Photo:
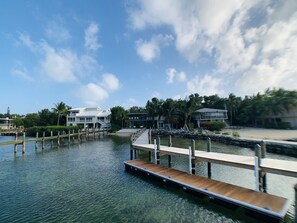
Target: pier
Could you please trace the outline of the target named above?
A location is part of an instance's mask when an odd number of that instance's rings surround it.
[[[22,150],[23,155],[24,154],[26,150],[26,143],[31,142],[35,142],[35,149],[37,150],[39,146],[40,143],[43,150],[45,147],[45,143],[46,141],[50,141],[50,142],[53,147],[54,143],[58,146],[65,144],[75,143],[79,143],[90,139],[95,139],[95,138],[100,136],[101,135],[107,134],[107,130],[93,129],[87,129],[83,131],[79,131],[75,133],[74,131],[66,133],[64,132],[61,134],[59,131],[57,135],[53,135],[53,132],[50,133],[50,136],[45,136],[45,132],[43,132],[41,137],[40,137],[38,132],[36,132],[36,137],[34,138],[35,137],[26,138],[26,132],[22,132],[20,137],[18,133],[15,134],[15,140],[12,141],[0,142],[0,147],[3,146],[13,145],[15,155],[17,152],[17,146],[21,146]]]
[[[284,218],[289,206],[289,201],[285,198],[266,193],[267,189],[266,173],[270,173],[293,177],[297,177],[297,162],[266,158],[266,150],[265,141],[260,145],[255,145],[255,156],[246,156],[211,152],[211,142],[209,139],[207,145],[207,151],[201,151],[195,150],[195,143],[193,139],[192,145],[187,148],[182,148],[172,147],[171,136],[169,139],[168,146],[160,145],[160,139],[156,138],[153,145],[147,142],[151,141],[149,131],[144,131],[131,145],[131,150],[135,150],[131,154],[131,160],[124,163],[127,171],[141,174],[160,181],[166,184],[174,185],[199,196],[208,196],[210,200],[214,200],[234,206],[242,207],[248,213],[252,213],[256,216],[271,221],[279,221]],[[211,179],[211,163],[231,166],[239,168],[254,170],[255,182],[255,190],[245,188]],[[171,156],[188,157],[189,169],[185,172],[171,168]],[[207,162],[208,178],[195,175],[195,165],[200,162]],[[135,151],[140,151],[140,150],[149,152],[149,161],[135,159],[137,156]],[[163,166],[160,165],[160,156],[168,156],[168,162]]]

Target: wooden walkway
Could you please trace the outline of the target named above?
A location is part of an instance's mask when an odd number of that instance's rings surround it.
[[[255,166],[255,158],[251,156],[246,156],[230,154],[226,154],[213,152],[207,152],[195,150],[195,156],[196,160],[201,161],[220,164],[237,167],[254,170]],[[264,172],[277,174],[294,177],[297,177],[297,162],[291,161],[271,159],[267,158],[261,159],[260,167]],[[189,155],[189,150],[181,148],[164,146],[160,146],[160,153],[166,155],[172,155],[188,157]],[[154,152],[154,144],[140,144],[134,143],[133,146],[134,149],[149,151]]]
[[[132,160],[125,162],[126,168],[133,171],[142,172],[147,175],[152,175],[166,182],[167,181],[176,184],[185,189],[204,195],[208,196],[212,199],[216,199],[228,203],[236,205],[260,214],[265,214],[265,215],[273,218],[280,219],[285,216],[289,203],[287,199],[280,197],[260,192],[225,183],[195,175],[190,174],[174,169],[168,168],[141,160]]]

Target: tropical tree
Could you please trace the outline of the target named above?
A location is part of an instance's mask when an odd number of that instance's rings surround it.
[[[184,120],[183,128],[186,128],[184,129],[189,130],[188,126],[190,119],[195,111],[201,107],[202,97],[198,96],[200,95],[196,93],[197,94],[192,94],[185,98],[185,100],[179,100],[177,104],[178,105],[179,113],[182,114],[183,114],[183,122]]]
[[[125,121],[128,117],[128,111],[126,111],[123,107],[119,106],[114,106],[116,107],[111,108],[111,118],[112,130],[115,131],[121,128],[124,128]]]
[[[171,100],[170,98],[165,100],[162,107],[163,107],[162,111],[166,122],[169,124],[170,128],[173,126],[173,122],[175,121],[177,112],[176,102],[172,99]]]
[[[65,117],[68,113],[69,109],[71,109],[71,107],[67,105],[63,102],[58,102],[60,103],[56,103],[54,108],[51,109],[57,114],[57,126],[61,125],[60,124],[60,121],[61,117]],[[65,123],[66,125],[66,122]]]
[[[153,128],[155,125],[155,119],[157,116],[157,128],[161,127],[160,126],[160,119],[163,113],[163,106],[162,108],[164,101],[162,100],[157,99],[159,98],[154,97],[151,101],[147,101],[146,108],[146,109],[148,113],[151,117],[153,120]]]
[[[235,117],[236,119],[236,114],[241,101],[241,98],[240,97],[236,97],[233,93],[230,93],[227,99],[227,107],[229,115],[230,120],[230,124],[233,125],[233,121]]]

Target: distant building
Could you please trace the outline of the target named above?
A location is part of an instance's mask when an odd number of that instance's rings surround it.
[[[6,130],[14,128],[13,127],[13,123],[12,125],[13,119],[11,119],[7,117],[5,118],[0,118],[0,129],[2,129]]]
[[[69,115],[67,115],[67,126],[80,126],[84,128],[95,128],[108,130],[111,129],[110,119],[111,115],[111,111],[109,109],[91,108],[74,108],[69,110]]]
[[[217,121],[226,122],[224,121],[228,119],[227,112],[227,110],[219,109],[207,108],[203,108],[196,111],[195,112],[194,118],[197,122],[198,127],[200,127],[200,123],[207,122]]]
[[[149,117],[147,113],[138,113],[134,112],[136,113],[129,113],[128,116],[129,128],[140,128],[145,127],[147,126]]]
[[[297,106],[293,107],[291,107],[287,110],[286,110],[280,114],[274,115],[270,114],[266,115],[265,119],[276,119],[276,120],[278,124],[283,123],[288,123],[288,127],[290,127],[296,129],[297,129]],[[272,120],[269,121],[273,122]]]

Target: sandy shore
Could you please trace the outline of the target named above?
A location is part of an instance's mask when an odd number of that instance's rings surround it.
[[[292,139],[297,139],[297,130],[280,130],[272,129],[254,128],[241,128],[237,129],[233,129],[239,133],[240,137],[246,138],[265,139],[283,140]],[[228,130],[223,130],[225,131],[230,132],[230,135],[233,130],[231,129],[226,129]]]

